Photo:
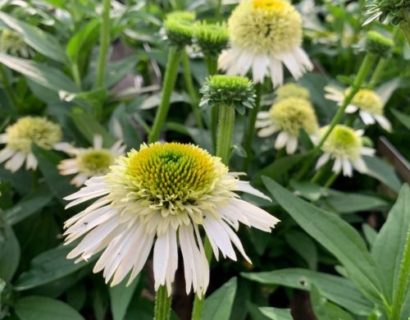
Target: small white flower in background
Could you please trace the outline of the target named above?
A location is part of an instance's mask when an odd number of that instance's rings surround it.
[[[318,169],[330,161],[334,161],[332,168],[332,171],[338,174],[342,172],[344,176],[352,177],[354,169],[362,173],[366,172],[367,168],[362,156],[365,155],[371,156],[375,153],[374,149],[364,146],[363,141],[363,130],[353,130],[352,128],[342,125],[337,125],[330,134],[322,147],[323,155],[318,160],[316,167]],[[325,127],[320,130],[321,135],[325,134],[328,128],[329,127]]]
[[[219,68],[230,74],[239,75],[244,75],[251,69],[253,82],[263,82],[266,75],[270,76],[274,87],[281,85],[284,77],[282,63],[286,66],[294,78],[300,78],[307,70],[312,70],[313,66],[305,51],[301,47],[303,38],[302,23],[300,15],[292,5],[287,0],[243,0],[236,8],[229,19],[228,24],[231,48],[222,52],[219,58]]]
[[[192,290],[201,296],[205,294],[209,281],[209,267],[203,246],[200,229],[203,229],[210,242],[214,254],[217,260],[220,254],[233,260],[238,260],[234,247],[248,260],[240,240],[234,231],[238,229],[240,223],[268,232],[274,227],[278,220],[263,210],[241,199],[235,192],[246,192],[262,198],[268,198],[263,194],[255,189],[247,182],[238,180],[238,174],[229,172],[227,167],[216,157],[211,156],[208,152],[193,145],[174,143],[157,143],[143,146],[138,150],[132,150],[125,156],[118,159],[107,175],[89,179],[83,188],[65,199],[70,201],[66,208],[94,199],[90,206],[65,222],[65,244],[82,239],[70,253],[67,258],[88,259],[98,253],[102,252],[93,270],[95,272],[103,271],[104,279],[112,285],[118,284],[129,274],[129,283],[137,276],[145,264],[150,253],[153,248],[153,265],[156,291],[161,285],[166,285],[170,295],[178,264],[179,246],[182,254],[187,294]]]
[[[391,124],[387,118],[383,115],[384,108],[384,104],[381,98],[375,91],[368,89],[360,89],[355,95],[350,103],[347,107],[345,111],[347,113],[354,113],[358,111],[360,117],[365,125],[371,125],[377,122],[381,127],[387,131],[391,131],[392,129]],[[339,106],[343,103],[345,96],[349,94],[349,89],[343,91],[333,87],[328,86],[324,88],[325,90],[325,98],[337,102]]]
[[[59,150],[65,152],[73,157],[73,158],[62,160],[58,166],[61,175],[76,175],[71,181],[72,184],[78,187],[82,186],[86,180],[92,177],[104,175],[109,171],[109,168],[114,162],[117,157],[124,154],[126,146],[122,144],[122,141],[118,141],[109,148],[103,148],[103,141],[101,136],[97,135],[94,137],[93,146],[90,148],[76,148],[68,144],[62,146]]]
[[[10,29],[5,29],[1,30],[0,39],[0,52],[8,53],[12,55],[21,57],[25,58],[29,58],[35,54],[32,48],[26,44],[20,34]]]
[[[297,150],[299,133],[303,128],[312,138],[318,130],[318,122],[313,107],[310,102],[305,99],[296,97],[291,97],[289,98],[282,99],[272,105],[271,109],[268,111],[260,111],[257,116],[256,128],[259,128],[258,135],[260,137],[267,137],[278,132],[275,143],[275,149],[281,149],[285,147],[287,154],[292,154]]]
[[[59,147],[62,136],[62,132],[59,125],[49,121],[45,118],[39,117],[32,117],[28,116],[19,119],[17,122],[7,127],[5,133],[0,134],[0,144],[6,144],[5,148],[0,151],[0,163],[5,162],[5,168],[13,172],[15,172],[21,168],[24,164],[27,170],[36,170],[38,163],[32,151],[32,146],[35,144],[44,149],[56,149]]]

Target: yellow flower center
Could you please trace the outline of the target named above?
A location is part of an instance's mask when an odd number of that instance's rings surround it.
[[[277,101],[283,100],[289,98],[299,98],[303,99],[308,100],[310,99],[310,95],[308,90],[301,86],[297,84],[293,83],[289,83],[279,87],[275,92]]]
[[[126,166],[125,174],[134,187],[138,197],[147,198],[151,201],[170,209],[175,206],[187,204],[194,204],[196,200],[200,197],[211,192],[221,175],[221,167],[224,173],[227,172],[227,168],[221,165],[219,159],[213,157],[207,152],[193,145],[176,143],[156,143],[148,146],[144,146],[138,151],[134,150],[129,153],[125,160]]]
[[[93,149],[85,151],[79,155],[77,159],[79,167],[81,172],[87,173],[93,175],[100,175],[104,174],[108,172],[109,168],[114,162],[114,157],[110,151],[105,149],[101,149],[97,150]]]
[[[41,117],[25,117],[20,119],[14,124],[10,126],[6,129],[7,139],[7,147],[24,153],[30,153],[33,142],[44,149],[50,149],[57,143],[61,141],[62,135],[61,127]]]
[[[228,22],[228,28],[232,44],[240,48],[248,50],[254,53],[273,54],[285,53],[293,50],[302,44],[302,29],[301,18],[299,14],[291,4],[284,0],[245,0],[240,3],[233,12]]]
[[[324,151],[337,156],[346,156],[352,158],[357,158],[360,156],[360,152],[362,145],[362,139],[354,130],[349,127],[342,125],[337,125],[333,130],[322,147]],[[322,134],[323,134],[327,131],[328,127],[321,128]]]
[[[304,99],[298,98],[289,98],[280,101],[276,103],[271,107],[270,111],[270,115],[274,124],[284,131],[292,135],[298,135],[300,130],[303,129],[309,134],[311,134],[318,130],[318,124],[316,116],[314,110],[312,106],[309,102]]]
[[[359,108],[372,114],[379,115],[383,114],[383,103],[381,99],[378,95],[377,93],[372,90],[366,89],[360,89],[353,98],[351,104],[354,105]]]

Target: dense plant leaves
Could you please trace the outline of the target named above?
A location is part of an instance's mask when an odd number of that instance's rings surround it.
[[[263,178],[265,185],[277,201],[293,218],[304,230],[329,251],[342,263],[353,282],[371,299],[376,302],[380,302],[381,287],[376,270],[375,264],[367,248],[365,243],[358,232],[350,225],[338,216],[316,207],[315,206],[300,199],[288,191],[272,180],[267,178]]]
[[[201,317],[201,320],[229,320],[235,296],[237,287],[237,278],[232,278],[216,291],[213,293],[205,300]],[[220,302],[223,301],[223,303]]]
[[[80,55],[84,45],[89,41],[91,37],[93,37],[97,30],[99,23],[98,19],[94,19],[89,22],[82,28],[75,33],[70,39],[66,47],[66,53],[67,55],[73,63],[77,64]]]
[[[12,228],[6,223],[0,219],[0,278],[6,281],[10,281],[16,271],[19,264],[20,258],[20,246]]]
[[[317,287],[313,285],[310,291],[310,298],[314,313],[315,313],[317,320],[327,320],[331,319],[344,320],[353,320],[353,317],[348,313],[339,307],[329,302],[324,298],[322,296],[320,292]]]
[[[410,116],[398,110],[393,109],[391,110],[393,114],[397,119],[397,120],[401,122],[401,124],[405,126],[406,128],[410,130]]]
[[[71,274],[79,270],[88,264],[89,262],[82,261],[78,263],[73,263],[75,262],[66,258],[67,255],[72,248],[71,246],[60,246],[44,252],[32,259],[30,267],[26,272],[22,273],[15,283],[15,289],[19,291],[27,290],[33,288],[49,283],[55,280]]]
[[[31,296],[18,300],[15,306],[15,311],[21,320],[57,320],[84,320],[84,318],[74,309],[65,303],[58,300],[37,296]]]
[[[53,196],[46,185],[42,184],[39,189],[25,197],[11,208],[4,212],[4,219],[11,225],[19,222],[33,214],[37,213],[40,210],[52,200]]]
[[[380,276],[383,286],[385,295],[389,302],[393,302],[393,296],[398,286],[398,276],[402,262],[404,249],[408,240],[407,238],[410,231],[410,188],[408,185],[404,185],[401,190],[397,202],[389,213],[387,220],[378,234],[375,240],[373,247],[372,254],[377,264],[380,271]]]
[[[378,180],[383,183],[394,191],[398,192],[402,184],[394,171],[393,167],[387,163],[383,160],[377,157],[364,156],[364,159],[367,166],[367,174]]]
[[[110,288],[109,292],[110,296],[111,309],[113,320],[123,320],[127,312],[128,307],[131,301],[133,295],[135,291],[137,285],[139,281],[139,276],[128,286],[126,285],[126,281],[124,281],[118,285],[114,286],[115,287]]]
[[[28,45],[40,53],[49,58],[63,63],[67,61],[67,58],[62,47],[59,43],[57,39],[49,33],[47,33],[36,27],[28,24],[12,17],[4,12],[0,12],[0,18],[7,26],[20,34]]]
[[[291,314],[290,309],[283,309],[268,307],[260,307],[259,309],[263,315],[265,315],[268,319],[275,320],[293,320],[293,318]]]
[[[281,285],[297,289],[310,290],[311,285],[315,285],[322,293],[324,297],[351,311],[352,313],[360,315],[367,315],[371,313],[372,307],[371,303],[355,288],[351,281],[348,280],[341,277],[317,272],[304,269],[284,269],[269,272],[247,273],[243,273],[242,276],[248,279],[265,284],[277,285]]]
[[[78,89],[74,83],[61,71],[50,66],[45,64],[41,64],[30,60],[13,57],[6,54],[0,53],[0,62],[11,69],[22,74],[33,81],[56,92],[78,92]]]

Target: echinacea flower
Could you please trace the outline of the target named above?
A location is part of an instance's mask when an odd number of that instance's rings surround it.
[[[7,127],[5,133],[0,135],[0,144],[6,144],[5,148],[0,151],[0,163],[5,162],[5,168],[13,172],[15,172],[21,168],[25,164],[27,169],[36,170],[38,162],[32,151],[33,144],[35,144],[44,149],[48,149],[57,148],[62,138],[62,132],[60,126],[41,117],[34,117],[28,116],[19,119],[17,122]]]
[[[269,111],[260,111],[257,116],[256,128],[259,128],[258,135],[260,137],[267,137],[276,133],[279,132],[274,145],[276,149],[281,149],[285,147],[288,154],[293,154],[296,150],[298,146],[298,137],[301,129],[305,130],[311,137],[318,131],[318,122],[313,107],[310,102],[305,99],[299,98],[287,98],[274,103]]]
[[[171,44],[179,47],[183,47],[191,44],[192,40],[195,21],[195,13],[186,11],[176,11],[168,14],[167,15],[164,22],[164,27],[167,37]]]
[[[60,149],[73,157],[74,158],[62,160],[58,166],[61,175],[76,175],[70,182],[79,188],[86,180],[92,177],[104,175],[109,171],[109,167],[113,164],[116,158],[125,153],[126,146],[122,144],[122,141],[118,141],[109,148],[103,148],[103,141],[101,136],[97,135],[94,137],[93,146],[90,148],[77,148],[67,145]]]
[[[0,52],[5,52],[17,56],[25,58],[29,58],[35,53],[24,41],[20,34],[10,29],[6,29],[1,30],[0,41]]]
[[[362,120],[364,124],[369,125],[375,124],[377,122],[381,127],[387,131],[391,131],[391,125],[388,119],[384,115],[384,104],[381,98],[374,90],[366,89],[360,89],[354,96],[351,102],[346,108],[345,113],[352,113],[359,112],[359,115]],[[336,88],[329,86],[325,87],[325,98],[337,102],[339,106],[343,103],[345,96],[349,94],[349,89],[345,90],[344,92]]]
[[[218,55],[226,46],[229,40],[229,36],[226,24],[210,23],[202,21],[196,23],[193,30],[194,34],[194,38],[195,42],[205,54],[205,55],[210,56]]]
[[[270,75],[274,87],[281,85],[283,81],[283,63],[295,79],[299,78],[308,70],[313,68],[311,61],[305,52],[301,47],[303,35],[302,28],[302,21],[300,15],[292,5],[287,0],[244,0],[236,7],[228,21],[228,26],[231,48],[222,52],[219,58],[219,68],[230,74],[244,75],[251,69],[254,82],[263,82],[266,75]]]
[[[366,155],[370,156],[374,154],[374,149],[364,146],[363,141],[363,130],[354,130],[351,128],[344,125],[337,125],[332,131],[321,148],[324,154],[318,159],[316,166],[317,169],[321,167],[329,161],[334,161],[332,168],[332,171],[338,174],[342,172],[344,176],[353,176],[353,168],[362,173],[366,172],[367,168],[362,156]],[[321,135],[325,134],[329,127],[325,127],[320,130]]]
[[[161,285],[166,285],[169,295],[178,265],[179,247],[182,254],[187,293],[192,289],[200,296],[204,295],[209,282],[209,267],[205,254],[201,237],[202,228],[210,242],[214,254],[217,260],[220,254],[233,260],[237,259],[234,247],[248,260],[240,240],[234,231],[239,228],[239,223],[265,231],[270,232],[278,220],[263,210],[239,198],[236,192],[246,192],[262,198],[267,197],[252,187],[249,183],[238,179],[238,174],[228,172],[228,168],[216,157],[211,156],[208,152],[193,145],[176,143],[154,143],[129,152],[126,156],[120,157],[107,175],[89,179],[83,188],[65,199],[70,201],[68,208],[93,199],[93,203],[87,208],[67,221],[65,235],[67,244],[82,238],[76,247],[69,253],[68,258],[88,259],[102,251],[93,271],[98,272],[102,270],[105,280],[113,285],[120,283],[129,273],[129,283],[138,275],[153,248],[153,267],[156,291]]]

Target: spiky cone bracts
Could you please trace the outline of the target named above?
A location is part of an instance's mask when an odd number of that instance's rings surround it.
[[[367,170],[366,165],[362,157],[364,155],[370,156],[374,155],[374,149],[364,146],[363,131],[361,130],[353,130],[352,128],[342,125],[337,125],[330,134],[321,148],[323,152],[316,165],[317,170],[328,162],[333,162],[332,171],[337,174],[341,173],[345,176],[351,177],[353,174],[353,168],[364,174]],[[320,130],[321,135],[325,134],[329,127],[325,127]],[[316,142],[321,138],[319,136]]]
[[[194,41],[199,47],[203,53],[207,56],[218,56],[222,50],[226,48],[229,40],[229,36],[227,27],[225,24],[215,23],[211,23],[204,21],[200,21],[202,22],[197,22],[194,26],[193,33],[194,37]]]
[[[50,150],[48,149],[58,148],[59,145],[62,138],[62,132],[60,126],[44,118],[27,116],[19,119],[18,121],[6,128],[5,133],[0,134],[0,144],[5,144],[5,146],[0,152],[0,163],[5,163],[5,168],[13,172],[15,172],[25,165],[26,170],[36,170],[38,163],[32,149],[35,144],[44,149]]]
[[[215,75],[207,78],[201,90],[202,97],[200,103],[200,107],[204,107],[206,108],[214,106],[221,106],[221,105],[234,107],[238,113],[244,115],[246,108],[250,109],[254,107],[256,97],[253,83],[248,78],[240,76],[219,75]]]
[[[301,130],[304,130],[309,136],[313,137],[318,132],[318,123],[314,109],[310,102],[305,99],[297,97],[280,100],[272,105],[269,111],[260,111],[257,116],[256,128],[258,128],[258,137],[267,137],[277,133],[274,146],[277,149],[287,148],[286,149],[287,154],[292,154],[297,150],[298,144],[298,138]]]
[[[384,115],[384,103],[376,91],[369,89],[360,89],[355,95],[350,104],[346,108],[345,112],[349,114],[358,112],[361,119],[365,125],[371,125],[378,123],[384,130],[388,131],[392,130],[391,124],[388,119]],[[337,102],[339,106],[342,104],[350,89],[343,91],[337,88],[328,85],[325,89],[325,98]]]
[[[382,22],[387,19],[387,18],[391,20],[393,24],[400,24],[410,19],[410,1],[406,0],[370,0],[368,2],[366,14],[367,18],[363,25],[366,25],[375,20],[379,20]]]
[[[230,74],[244,75],[251,70],[253,82],[263,82],[266,75],[270,77],[274,87],[281,85],[284,79],[283,64],[288,69],[294,78],[298,79],[307,71],[312,70],[313,66],[305,51],[301,47],[303,38],[302,25],[302,20],[300,15],[292,5],[287,0],[244,0],[236,7],[228,21],[228,27],[230,39],[230,49],[223,51],[219,58],[219,68]]]
[[[181,48],[192,43],[194,25],[195,23],[195,13],[186,11],[176,11],[168,14],[165,19],[164,23],[164,27],[167,38],[171,45],[174,45]]]
[[[115,159],[119,156],[124,154],[126,146],[122,144],[122,141],[118,141],[111,146],[111,148],[103,148],[103,142],[102,137],[98,135],[94,137],[93,146],[90,148],[76,148],[68,144],[60,148],[60,151],[64,151],[73,158],[63,160],[59,163],[58,168],[61,175],[74,175],[74,177],[71,181],[72,184],[78,187],[82,186],[86,180],[92,177],[100,176],[108,173],[110,166],[114,164]]]
[[[209,266],[206,258],[200,233],[203,229],[210,242],[214,254],[217,260],[220,254],[233,260],[238,260],[234,247],[248,260],[240,240],[235,232],[241,223],[269,233],[279,220],[263,210],[241,199],[236,192],[246,192],[262,198],[267,198],[247,182],[238,180],[238,174],[229,172],[227,167],[216,157],[211,156],[208,152],[193,145],[174,143],[154,143],[129,152],[126,156],[120,157],[107,175],[89,179],[83,188],[66,198],[69,202],[68,208],[93,199],[90,205],[65,223],[65,244],[82,239],[67,257],[87,260],[101,251],[100,256],[94,267],[93,272],[102,271],[106,282],[116,285],[129,275],[128,282],[132,281],[140,272],[152,250],[155,289],[165,284],[170,295],[178,264],[179,247],[182,257],[187,292],[193,291],[203,297],[209,282]]]
[[[302,86],[296,83],[287,83],[282,85],[275,90],[275,101],[280,101],[289,98],[297,98],[304,99],[308,101],[310,101],[310,94],[308,90]]]

